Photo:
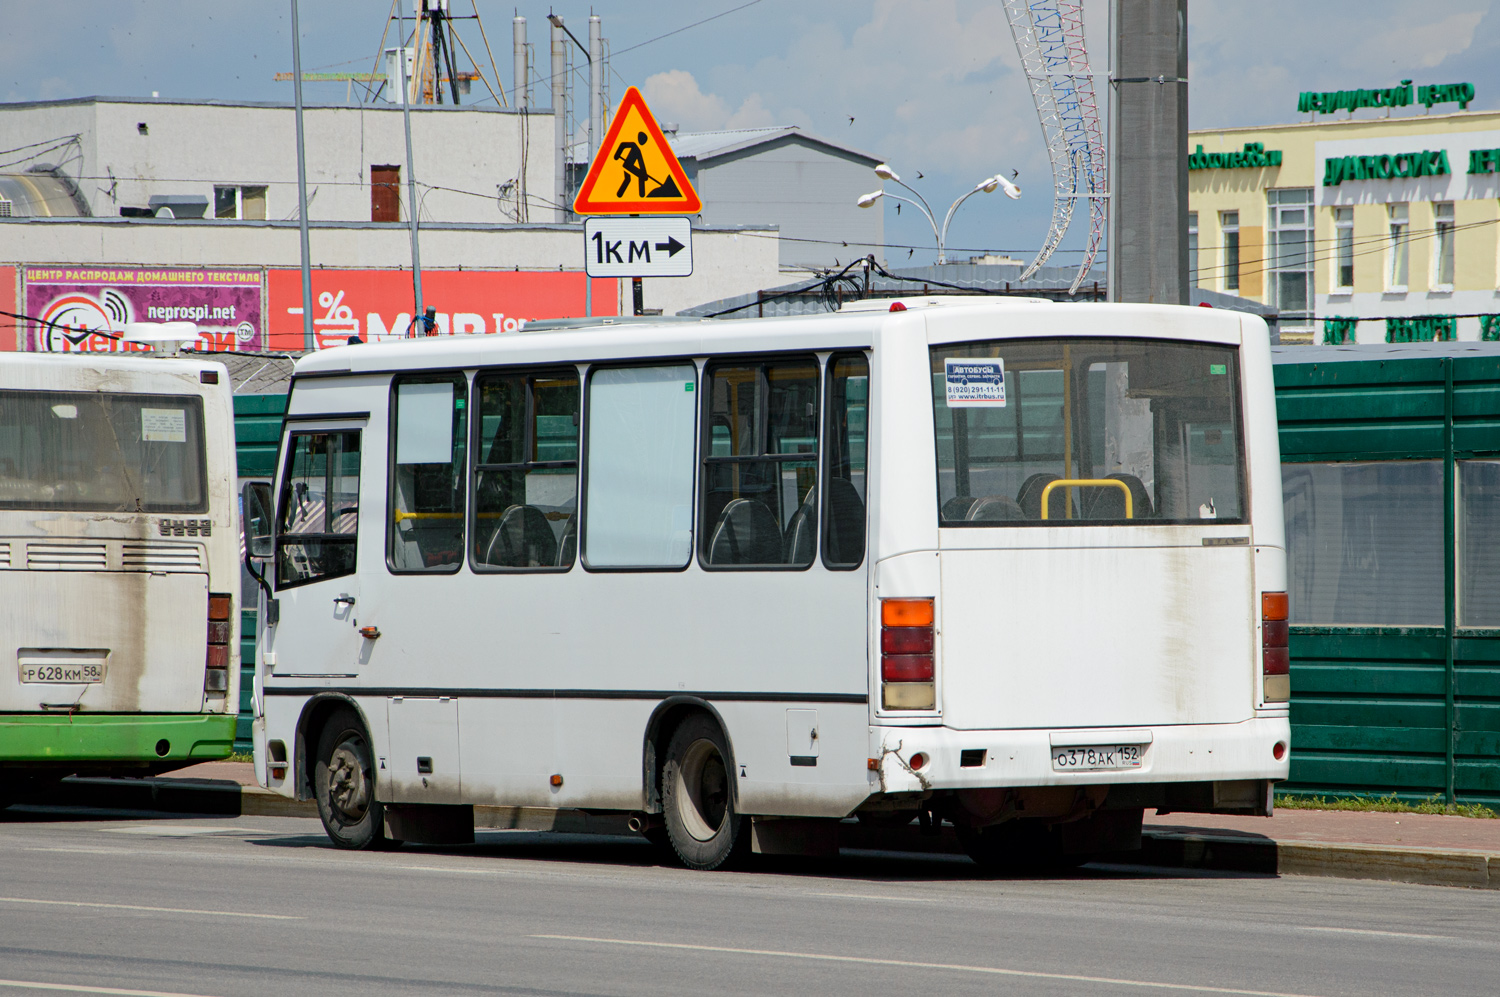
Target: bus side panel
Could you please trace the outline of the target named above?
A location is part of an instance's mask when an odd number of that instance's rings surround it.
[[[1244,339],[1241,351],[1242,384],[1245,437],[1249,480],[1248,484],[1253,544],[1285,549],[1283,494],[1272,368],[1269,347],[1269,335],[1264,322],[1255,316],[1244,316],[1241,321]]]

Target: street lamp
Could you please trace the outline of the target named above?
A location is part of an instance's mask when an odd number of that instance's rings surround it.
[[[880,163],[873,170],[879,178],[898,184],[916,196],[916,200],[882,190],[875,191],[861,196],[856,201],[857,207],[870,208],[882,197],[888,197],[911,204],[923,213],[934,231],[938,249],[937,264],[942,265],[946,264],[945,244],[948,227],[957,208],[969,197],[976,193],[990,193],[1000,188],[1009,199],[1018,199],[1021,195],[1021,189],[1000,173],[981,181],[955,201],[950,207],[940,228],[930,207],[920,193],[902,181],[892,168],[886,163]]]

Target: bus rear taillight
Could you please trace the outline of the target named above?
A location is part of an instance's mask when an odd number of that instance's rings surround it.
[[[210,593],[208,601],[208,636],[206,657],[205,692],[226,694],[228,690],[229,643],[232,632],[231,617],[233,600],[230,594]]]
[[[1283,592],[1267,592],[1262,594],[1262,650],[1263,702],[1288,702],[1290,695],[1288,636],[1289,634],[1287,593]]]
[[[881,601],[881,671],[883,708],[890,710],[930,710],[935,708],[934,633],[934,601],[929,599],[886,599]]]

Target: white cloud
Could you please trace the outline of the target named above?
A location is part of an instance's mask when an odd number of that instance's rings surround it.
[[[692,131],[760,127],[777,123],[759,93],[752,93],[744,99],[738,108],[731,112],[728,103],[716,94],[703,92],[691,73],[680,69],[661,72],[648,77],[641,88],[658,121],[679,123],[683,131]]]

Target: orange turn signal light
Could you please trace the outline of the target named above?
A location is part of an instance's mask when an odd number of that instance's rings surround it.
[[[1288,597],[1286,592],[1263,592],[1262,597],[1262,620],[1284,621],[1288,619]]]
[[[881,610],[881,624],[888,627],[931,627],[934,623],[934,602],[932,598],[914,599],[893,599],[882,599]]]
[[[550,778],[550,785],[555,788],[561,788],[564,782],[563,776],[560,774],[553,774]]]

